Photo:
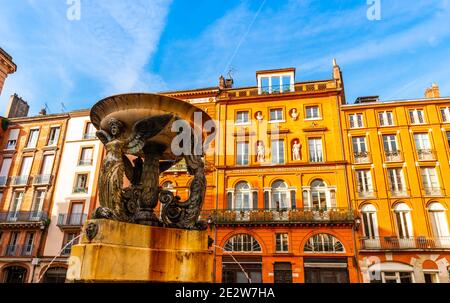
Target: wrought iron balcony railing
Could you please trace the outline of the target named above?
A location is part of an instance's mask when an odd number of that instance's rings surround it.
[[[12,177],[12,185],[17,186],[24,186],[28,185],[29,181],[29,176],[27,175],[25,176],[16,176]]]
[[[428,196],[438,196],[442,195],[442,192],[440,188],[435,188],[427,187],[425,188],[424,189],[424,194]]]
[[[358,192],[358,196],[361,198],[374,198],[375,196],[375,192],[374,194],[373,190],[359,190]]]
[[[397,150],[398,151],[385,151],[385,161],[388,162],[402,162],[403,160],[403,156],[402,152]]]
[[[418,160],[421,161],[432,161],[436,160],[435,151],[430,149],[418,149],[417,152],[418,156]]]
[[[61,228],[80,227],[83,225],[87,218],[87,214],[81,214],[78,213],[74,214],[59,214],[58,219],[57,226]]]
[[[83,140],[92,140],[97,138],[96,135],[96,133],[86,133],[84,134],[83,135]]]
[[[33,184],[36,185],[49,185],[51,182],[52,176],[50,175],[38,175],[33,178]]]
[[[208,220],[216,224],[220,224],[263,223],[314,223],[353,222],[355,219],[355,212],[351,209],[343,208],[315,209],[306,208],[302,209],[259,209],[237,210],[203,210],[200,217],[204,220]]]
[[[93,163],[93,159],[80,159],[78,163],[78,166],[91,166]]]
[[[295,88],[294,85],[287,84],[285,85],[278,85],[266,86],[262,86],[260,89],[260,94],[275,94],[290,93],[295,92]]]
[[[450,249],[450,237],[441,237],[429,238],[425,237],[409,238],[401,238],[394,236],[392,237],[386,237],[364,238],[360,238],[361,249],[374,250],[392,250],[415,249]]]
[[[15,212],[11,211],[9,212],[0,212],[0,223],[4,223],[25,222],[40,222],[44,221],[48,219],[48,216],[46,212]]]
[[[363,163],[370,163],[371,161],[370,153],[368,152],[355,152],[354,155],[354,163],[358,164]]]
[[[33,254],[34,246],[32,245],[7,245],[5,250],[4,251],[0,250],[0,254],[3,254],[3,256],[10,257],[23,257],[32,256]]]
[[[84,193],[88,193],[88,188],[86,187],[82,188],[84,187],[76,187],[73,189],[73,193],[78,194]]]

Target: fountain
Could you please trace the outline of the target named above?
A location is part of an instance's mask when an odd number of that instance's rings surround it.
[[[203,144],[207,135],[204,129],[204,124],[211,121],[210,117],[200,109],[184,101],[165,96],[153,94],[124,94],[106,98],[95,104],[91,111],[91,121],[98,130],[97,136],[103,143],[106,151],[98,181],[100,207],[94,211],[92,219],[86,222],[80,244],[72,247],[69,282],[212,282],[213,258],[205,223],[198,220],[205,196],[206,180],[204,171]],[[190,196],[185,202],[169,191],[162,190],[159,186],[159,175],[184,159],[188,172],[194,177],[190,187]],[[161,218],[155,215],[154,210],[160,202],[162,206]]]

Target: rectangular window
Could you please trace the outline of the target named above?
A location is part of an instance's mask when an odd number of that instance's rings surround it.
[[[371,174],[370,170],[357,170],[356,173],[358,191],[359,193],[368,195],[373,193],[373,188]]]
[[[78,237],[78,233],[67,233],[64,238],[62,255],[66,255],[64,256],[70,255],[72,246],[77,244],[78,243],[78,239],[75,239]]]
[[[24,192],[14,192],[11,203],[8,215],[8,221],[10,222],[14,222],[18,221],[22,202],[23,200]]]
[[[283,92],[292,92],[294,91],[294,87],[291,84],[292,77],[287,75],[282,77],[282,88]]]
[[[270,93],[270,88],[269,77],[262,77],[261,80],[261,92],[264,94]]]
[[[72,225],[80,225],[82,224],[82,220],[84,204],[82,203],[72,203],[71,209],[70,211],[69,224]]]
[[[23,251],[22,255],[26,256],[30,256],[32,255],[34,238],[34,233],[30,232],[27,232],[25,242],[23,249]]]
[[[383,142],[384,150],[386,153],[389,152],[397,152],[398,150],[397,144],[396,135],[384,135],[383,138]]]
[[[422,183],[425,190],[426,194],[433,195],[440,194],[440,186],[437,175],[436,168],[432,167],[422,167],[421,169],[421,173]]]
[[[388,169],[388,178],[390,189],[392,194],[397,195],[404,195],[406,191],[405,183],[404,181],[403,170],[400,168],[391,168],[393,169]]]
[[[85,147],[83,148],[82,148],[79,162],[79,166],[88,166],[92,165],[93,161],[93,148],[91,147]]]
[[[32,221],[39,221],[41,218],[43,206],[45,200],[46,192],[45,190],[36,190],[34,194],[33,202],[31,210],[32,212],[31,217]]]
[[[12,161],[12,159],[10,158],[4,158],[1,166],[0,173],[0,186],[4,186],[8,183],[7,182]],[[0,202],[1,204],[1,200]]]
[[[30,131],[28,140],[26,148],[36,148],[39,136],[39,129],[31,129]]]
[[[322,139],[320,138],[310,138],[309,140],[308,138],[309,156],[310,162],[319,163],[324,162],[323,156],[323,152]]]
[[[353,145],[353,149],[355,154],[366,153],[367,151],[366,142],[365,137],[353,137],[352,139]]]
[[[33,157],[24,157],[22,161],[22,164],[20,172],[20,177],[28,178],[30,174],[33,160]]]
[[[392,126],[394,125],[393,120],[393,113],[390,111],[379,112],[379,118],[380,126]]]
[[[320,117],[319,106],[307,106],[305,110],[306,112],[306,119],[319,119]]]
[[[284,154],[285,156],[285,151],[284,140],[272,140],[272,146],[271,144],[272,150],[272,164],[283,164],[285,163],[285,159]]]
[[[79,174],[77,175],[76,176],[76,182],[74,190],[74,193],[87,193],[88,191],[88,183],[87,185],[88,178],[88,174]]]
[[[421,109],[413,109],[409,111],[409,112],[411,124],[424,124],[425,122],[424,111]]]
[[[17,141],[19,136],[20,130],[18,129],[11,129],[9,133],[8,141],[7,144],[6,149],[9,150],[14,150],[16,149]]]
[[[60,134],[60,127],[51,127],[49,137],[48,139],[47,146],[56,146],[58,142]]]
[[[426,150],[430,150],[431,148],[431,146],[428,134],[426,133],[416,133],[418,134],[414,134],[414,137],[416,148],[419,151]]]
[[[84,131],[83,138],[84,140],[88,140],[93,139],[96,137],[96,130],[93,124],[94,123],[88,122]]]
[[[278,76],[273,76],[275,77],[271,77],[272,85],[271,84],[272,89],[272,93],[280,93],[281,91],[281,78]]]
[[[288,238],[288,234],[284,233],[278,233],[280,234],[276,234],[276,252],[289,252]]]
[[[46,177],[44,181],[48,181],[46,182],[50,181],[48,180],[50,176],[52,173],[53,166],[55,155],[51,154],[53,155],[45,155],[43,161],[43,162],[40,173],[41,175]]]
[[[441,108],[442,121],[445,123],[450,123],[450,107],[444,107],[446,108]]]
[[[284,121],[283,114],[283,110],[281,109],[271,109],[270,112],[270,121],[273,122],[280,121]]]
[[[364,127],[363,118],[363,114],[361,113],[356,113],[349,116],[350,128],[362,128]]]
[[[446,132],[447,138],[448,147],[450,148],[450,131],[448,131]]]
[[[18,244],[17,246],[18,241],[19,233],[20,232],[11,232],[6,253],[7,256],[14,256],[16,253]]]
[[[247,111],[240,111],[236,113],[236,119],[235,124],[248,124],[249,122],[249,112]]]
[[[237,149],[236,164],[239,165],[248,165],[249,163],[249,143],[247,142],[237,142]]]

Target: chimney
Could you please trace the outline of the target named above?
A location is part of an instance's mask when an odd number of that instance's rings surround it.
[[[440,98],[440,93],[439,86],[435,83],[433,83],[431,87],[426,89],[425,92],[425,97],[428,98]]]
[[[39,115],[46,115],[47,113],[46,108],[42,108],[40,112],[39,111]]]
[[[234,83],[233,79],[230,77],[229,79],[225,79],[223,75],[221,75],[219,79],[219,88],[222,89],[232,88]]]
[[[10,97],[10,101],[6,112],[6,117],[9,118],[16,118],[27,117],[29,110],[29,104],[16,94],[15,94]]]

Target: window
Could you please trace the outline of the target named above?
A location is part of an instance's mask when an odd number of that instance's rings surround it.
[[[422,183],[425,191],[427,195],[439,195],[440,193],[440,185],[437,176],[436,168],[432,167],[422,167],[421,169],[421,173]]]
[[[279,180],[279,181],[274,182],[272,186],[272,208],[277,209],[286,209],[290,208],[289,194],[289,190],[287,184],[283,181]]]
[[[424,124],[425,122],[424,113],[422,109],[413,109],[409,111],[409,112],[411,124]]]
[[[23,248],[23,250],[22,255],[27,256],[31,256],[32,254],[33,249],[34,233],[30,232],[29,231],[26,235],[25,244]]]
[[[450,107],[443,107],[445,108],[441,108],[442,121],[445,123],[450,123]]]
[[[323,155],[322,139],[320,138],[310,138],[309,140],[308,138],[309,156],[309,161],[315,163],[319,163],[324,162]]]
[[[60,127],[51,127],[49,136],[47,144],[47,146],[56,146],[58,142],[60,133]]]
[[[388,180],[390,188],[391,194],[394,195],[405,195],[406,193],[406,188],[404,180],[403,172],[402,168],[391,168],[393,169],[388,169]]]
[[[429,205],[428,210],[429,215],[433,231],[433,235],[437,238],[435,239],[441,247],[450,247],[450,235],[448,222],[447,217],[446,210],[443,205],[437,202],[434,202]]]
[[[236,164],[239,165],[248,165],[249,163],[249,143],[247,142],[237,142],[237,151]]]
[[[236,119],[235,124],[249,124],[249,112],[247,111],[238,111],[236,115]]]
[[[392,126],[394,125],[393,120],[393,113],[390,111],[383,111],[385,112],[380,112],[379,115],[380,126]]]
[[[447,138],[447,142],[450,149],[450,131],[448,131],[446,132]]]
[[[369,239],[374,239],[378,237],[378,233],[377,218],[376,209],[373,205],[369,204],[363,206],[361,210],[362,212],[364,236]]]
[[[352,140],[353,145],[354,159],[355,163],[366,163],[370,162],[366,144],[366,138],[364,137],[353,137]]]
[[[88,122],[86,125],[86,127],[83,135],[83,139],[86,140],[94,139],[96,136],[96,130],[93,124],[94,123]]]
[[[52,267],[46,271],[44,276],[43,283],[54,283],[52,284],[61,283],[65,283],[67,274],[67,269],[63,267]]]
[[[398,237],[401,239],[411,239],[413,236],[412,220],[411,219],[410,208],[404,203],[400,203],[395,206],[394,210],[396,218]]]
[[[321,179],[317,179],[312,182],[310,186],[303,186],[303,199],[307,207],[316,209],[321,209],[332,208],[336,207],[336,188],[327,186]]]
[[[280,234],[276,234],[276,252],[289,252],[288,239],[288,234],[286,233],[278,233]]]
[[[401,161],[402,157],[400,151],[398,150],[398,146],[397,142],[396,135],[384,135],[383,138],[383,144],[386,161],[389,162]]]
[[[285,149],[284,140],[272,140],[271,149],[272,147],[272,164],[284,164],[285,162]]]
[[[235,196],[235,206],[234,208],[238,210],[247,210],[251,208],[250,199],[251,199],[251,195],[250,186],[245,182],[241,182],[236,185]]]
[[[413,282],[412,277],[412,273],[410,272],[402,272],[382,271],[384,272],[380,272],[380,274],[376,275],[372,278],[371,283],[411,283]],[[376,276],[380,276],[381,273],[381,277],[378,279],[376,279]]]
[[[6,150],[15,150],[16,148],[18,137],[19,137],[20,129],[11,129],[9,133],[8,142],[7,140]]]
[[[78,238],[79,234],[77,233],[66,233],[64,238],[63,247],[62,255],[66,255],[64,256],[70,255],[72,246],[77,244],[78,242]]]
[[[319,106],[306,106],[305,113],[306,111],[306,119],[319,119],[320,117]]]
[[[10,158],[4,158],[1,166],[0,173],[0,186],[5,186],[7,183],[9,173],[12,161],[12,159]]]
[[[339,240],[333,236],[328,234],[317,234],[309,239],[305,245],[304,252],[311,253],[343,253],[345,252],[343,244]]]
[[[270,112],[270,122],[284,122],[283,111],[282,109],[271,109]]]
[[[8,221],[11,222],[15,222],[19,220],[19,218],[21,206],[23,200],[24,192],[14,192],[11,203],[8,215]]]
[[[371,171],[369,170],[356,170],[356,176],[358,193],[363,196],[372,196],[373,194],[373,187],[372,182]]]
[[[276,75],[272,76],[264,76],[259,78],[259,93],[262,94],[280,93],[293,92],[294,90],[294,82],[293,75]]]
[[[72,203],[70,211],[69,221],[69,225],[75,226],[73,225],[82,225],[83,212],[84,204],[81,202],[75,202],[77,203]]]
[[[79,166],[89,166],[93,164],[93,148],[91,147],[83,147],[81,151],[80,159],[79,162]]]
[[[36,148],[38,140],[39,134],[39,129],[31,129],[30,131],[28,140],[26,148]]]
[[[76,181],[74,191],[74,193],[87,193],[88,191],[88,183],[87,185],[88,178],[88,174],[77,174],[76,177]]]
[[[19,232],[11,232],[10,237],[7,248],[6,253],[7,256],[14,256],[16,255],[18,238],[19,236]]]
[[[433,160],[435,159],[434,154],[435,153],[431,150],[431,146],[428,133],[417,133],[413,135],[415,136],[414,137],[416,148],[418,155],[418,159],[424,161],[428,161]]]
[[[32,207],[31,210],[31,218],[29,218],[33,221],[39,221],[41,218],[43,205],[45,200],[46,192],[45,190],[36,190],[34,194]]]
[[[349,116],[350,128],[362,128],[364,127],[363,118],[363,114],[359,113],[356,113]]]
[[[234,236],[226,242],[225,247],[224,245],[224,250],[230,252],[262,252],[261,247],[257,240],[252,237],[251,235],[247,234],[240,234]]]
[[[293,279],[292,270],[292,264],[288,262],[275,262],[274,265],[274,283],[292,283]]]

